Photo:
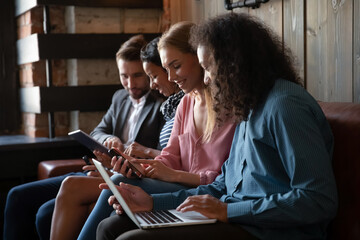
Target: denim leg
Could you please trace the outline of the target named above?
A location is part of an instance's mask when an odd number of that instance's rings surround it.
[[[54,209],[55,205],[56,198],[53,198],[42,205],[39,209],[36,215],[36,221],[35,223],[37,232],[39,236],[40,240],[49,240],[50,238],[51,222]]]
[[[96,240],[96,230],[99,223],[104,219],[110,216],[113,209],[108,203],[108,199],[112,194],[110,190],[103,190],[100,195],[97,201],[95,206],[84,225],[80,234],[78,240]],[[175,183],[171,183],[149,178],[137,179],[130,179],[125,177],[120,174],[116,174],[111,177],[112,181],[116,184],[122,182],[130,184],[141,187],[143,190],[149,194],[169,192],[174,192],[183,189],[189,189],[185,186],[180,184]]]
[[[3,240],[33,239],[38,239],[35,229],[35,219],[39,208],[46,202],[55,198],[63,180],[68,176],[73,174],[71,174],[46,179],[27,183],[14,187],[8,192],[4,213],[4,225]]]

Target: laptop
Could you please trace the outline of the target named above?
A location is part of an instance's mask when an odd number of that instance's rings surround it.
[[[184,212],[185,213],[174,210],[166,210],[146,212],[139,212],[133,213],[110,178],[108,174],[100,162],[92,158],[94,164],[116,198],[121,205],[123,209],[128,216],[139,228],[144,229],[154,228],[169,227],[190,225],[201,224],[206,224],[215,223],[217,219],[210,219],[199,213],[194,211]]]
[[[67,134],[82,144],[86,147],[92,152],[95,150],[97,150],[103,153],[108,154],[111,158],[112,156],[108,153],[109,149],[97,141],[89,135],[84,132],[81,130],[77,130],[70,132]]]

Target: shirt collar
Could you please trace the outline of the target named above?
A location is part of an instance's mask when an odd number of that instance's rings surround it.
[[[132,105],[135,109],[136,108],[144,106],[147,98],[150,93],[150,91],[149,91],[142,97],[141,97],[139,102],[136,101],[138,100],[136,100],[129,95],[130,101],[131,99]]]

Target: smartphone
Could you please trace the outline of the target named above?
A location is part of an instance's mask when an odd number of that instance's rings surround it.
[[[87,165],[91,165],[91,163],[88,156],[86,155],[82,157],[82,158],[86,164]]]
[[[117,156],[119,158],[117,159],[122,158],[121,162],[121,166],[125,160],[126,159],[128,160],[128,164],[129,166],[132,170],[132,175],[138,178],[140,178],[144,176],[144,170],[142,166],[142,165],[136,163],[132,163],[130,159],[128,159],[124,156],[122,152],[115,148],[111,148],[109,151],[109,154],[113,156]]]

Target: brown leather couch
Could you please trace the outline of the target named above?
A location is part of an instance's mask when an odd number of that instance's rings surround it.
[[[40,180],[45,179],[51,177],[59,176],[72,172],[77,172],[82,171],[82,167],[86,164],[85,163],[83,159],[66,159],[62,160],[51,160],[43,161],[38,164],[38,179]]]
[[[328,235],[328,239],[350,240],[360,239],[360,104],[348,103],[339,103],[319,102],[332,128],[335,143],[333,157],[333,167],[338,189],[339,203],[338,214],[329,227]]]
[[[339,206],[337,216],[330,225],[328,231],[328,239],[337,240],[349,240],[360,239],[360,104],[348,103],[341,103],[319,102],[331,126],[335,141],[333,160],[334,172],[337,183],[339,199]],[[84,163],[80,158],[75,160],[51,161],[47,161],[39,163],[39,178],[43,178],[63,174],[70,171],[79,170]],[[70,165],[73,163],[75,164],[74,168]]]

